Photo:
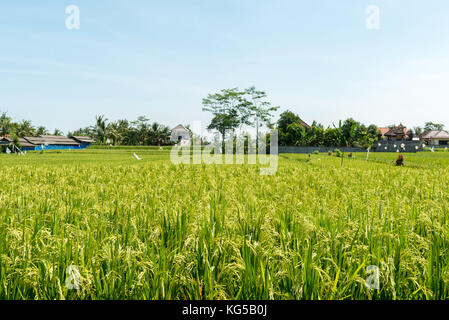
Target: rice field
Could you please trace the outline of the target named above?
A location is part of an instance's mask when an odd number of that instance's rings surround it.
[[[358,154],[352,159],[341,160],[327,155],[280,155],[278,172],[272,176],[261,176],[256,165],[172,165],[166,149],[122,149],[29,153],[23,157],[15,155],[0,155],[0,299],[300,299],[449,299],[449,153],[405,154],[405,167],[394,167],[397,154],[371,154],[367,163],[365,154]],[[369,288],[366,284],[368,266],[376,266],[379,271],[379,288]],[[69,289],[66,283],[70,266],[75,266],[79,272],[79,289]],[[133,152],[138,152],[143,161],[132,159]]]

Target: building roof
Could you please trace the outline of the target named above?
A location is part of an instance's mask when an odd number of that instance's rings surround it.
[[[190,131],[184,127],[184,126],[180,124],[180,125],[177,126],[170,131],[174,131],[181,130],[186,131]]]
[[[87,136],[72,136],[71,138],[76,140],[77,141],[81,143],[94,143],[95,141],[91,138]]]
[[[30,143],[26,140],[23,138],[19,138],[19,141],[22,147],[34,147],[35,145],[31,143]]]
[[[13,140],[9,137],[0,137],[0,144],[3,145],[7,145],[11,143],[12,141]]]
[[[428,131],[424,133],[421,137],[423,139],[449,139],[449,133],[445,131],[441,131],[431,130],[433,131]]]
[[[22,147],[34,147],[35,145],[29,142],[23,138],[18,138],[20,143]],[[0,140],[1,141],[8,143],[8,144],[13,142],[13,139],[10,137],[1,137]]]
[[[74,146],[78,146],[81,144],[80,143],[74,140],[63,136],[41,135],[42,136],[34,137],[24,137],[24,139],[31,143],[35,145],[63,145]]]
[[[382,136],[386,136],[385,135],[389,130],[390,132],[390,128],[386,127],[387,128],[378,128],[378,130]]]
[[[407,128],[405,127],[402,124],[398,126],[393,128],[389,129],[390,130],[383,135],[387,136],[396,136],[407,135]]]

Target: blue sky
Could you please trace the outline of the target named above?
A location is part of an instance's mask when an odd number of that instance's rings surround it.
[[[382,126],[401,122],[411,128],[429,121],[444,123],[449,129],[449,18],[449,2],[445,0],[308,0],[203,0],[179,1],[119,0],[24,1],[2,0],[0,4],[0,111],[6,111],[17,120],[30,119],[35,124],[67,131],[92,124],[96,114],[104,114],[110,121],[121,118],[134,119],[141,115],[170,126],[199,120],[207,122],[211,117],[201,111],[202,98],[222,88],[255,86],[267,92],[273,104],[295,111],[307,122],[318,121],[326,125],[351,117],[368,124],[372,123]],[[81,30],[68,30],[65,25],[67,5],[80,7]],[[365,25],[367,5],[377,5],[380,9],[380,30],[368,30]]]

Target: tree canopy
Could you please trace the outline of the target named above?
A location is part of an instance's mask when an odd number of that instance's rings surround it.
[[[340,121],[338,126],[328,127],[326,128],[321,124],[314,121],[310,127],[307,127],[300,117],[292,112],[287,110],[281,114],[277,123],[277,127],[279,132],[279,144],[282,146],[311,146],[318,147],[322,146],[333,147],[361,147],[366,148],[372,145],[377,138],[377,126],[374,125],[366,126],[351,118],[347,119],[342,122]]]

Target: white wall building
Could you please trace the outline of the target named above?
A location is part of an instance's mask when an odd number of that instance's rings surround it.
[[[177,126],[171,130],[171,136],[170,141],[175,141],[176,143],[177,141],[180,146],[190,146],[191,142],[190,131],[183,126],[179,125]]]
[[[449,146],[449,133],[445,131],[429,131],[425,133],[421,136],[421,140],[430,146]]]

